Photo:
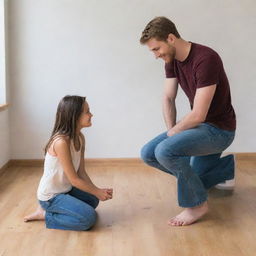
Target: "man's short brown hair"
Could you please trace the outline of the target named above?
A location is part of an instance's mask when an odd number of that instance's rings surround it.
[[[140,43],[143,44],[147,43],[151,38],[155,38],[157,40],[162,41],[166,41],[168,37],[169,34],[171,33],[177,37],[178,38],[180,38],[180,34],[178,32],[174,23],[170,20],[165,17],[156,17],[148,23],[144,30],[140,39]]]

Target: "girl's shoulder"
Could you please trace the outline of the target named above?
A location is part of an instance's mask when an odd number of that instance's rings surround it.
[[[58,135],[53,136],[51,144],[56,144],[58,142],[59,144],[63,144],[64,143],[69,145],[71,141],[70,137],[66,135],[56,134]]]
[[[50,155],[55,156],[57,156],[55,148],[57,147],[55,146],[60,147],[70,147],[71,140],[70,140],[69,136],[58,134],[54,136],[53,137],[51,141],[47,151]]]

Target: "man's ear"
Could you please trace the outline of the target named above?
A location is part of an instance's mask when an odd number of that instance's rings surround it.
[[[170,33],[167,38],[167,42],[172,45],[174,45],[177,38],[176,37],[174,34]]]

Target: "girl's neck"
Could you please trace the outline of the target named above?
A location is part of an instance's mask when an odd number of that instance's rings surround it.
[[[76,133],[76,137],[73,139],[73,143],[76,151],[79,151],[80,147],[81,149],[80,135]]]
[[[76,132],[76,136],[79,136],[81,132],[81,129],[83,128],[77,128]]]

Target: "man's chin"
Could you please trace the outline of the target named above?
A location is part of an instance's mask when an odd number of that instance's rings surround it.
[[[163,60],[166,62],[164,63],[168,64],[173,62],[173,59],[171,58],[167,58]]]

